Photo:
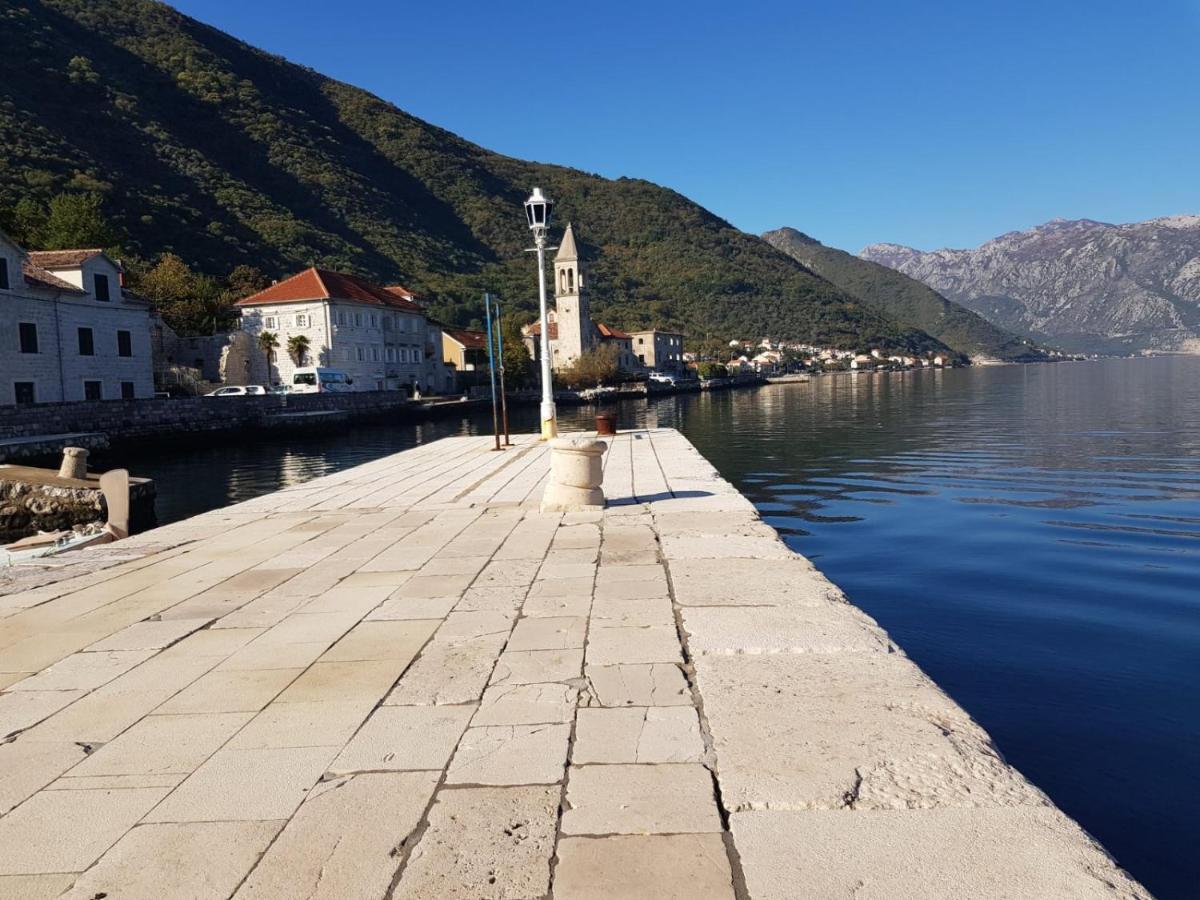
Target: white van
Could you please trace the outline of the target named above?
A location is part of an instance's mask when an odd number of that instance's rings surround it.
[[[351,392],[353,388],[353,379],[343,371],[324,367],[304,367],[294,370],[291,388],[291,393]]]

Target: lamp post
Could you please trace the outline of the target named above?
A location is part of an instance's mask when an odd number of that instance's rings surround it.
[[[528,224],[535,239],[535,247],[526,252],[537,252],[540,314],[540,344],[542,395],[540,411],[541,427],[541,440],[548,440],[557,436],[556,410],[554,401],[551,368],[544,260],[546,246],[547,231],[550,223],[553,202],[543,194],[542,189],[534,187],[532,195],[524,203]]]

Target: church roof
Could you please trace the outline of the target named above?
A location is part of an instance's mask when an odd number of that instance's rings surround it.
[[[630,335],[619,329],[611,327],[603,323],[597,322],[596,327],[602,338],[625,340],[630,339]]]
[[[578,260],[578,253],[572,224],[568,223],[561,242],[555,257],[555,261],[574,261]]]

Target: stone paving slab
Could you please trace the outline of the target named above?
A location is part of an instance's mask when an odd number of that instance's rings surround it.
[[[47,568],[8,578],[0,589],[0,897],[311,898],[546,898],[997,897],[1146,897],[1075,825],[1004,762],[984,732],[806,560],[794,554],[677,431],[652,429],[619,435],[604,458],[606,510],[564,514],[537,511],[549,466],[547,446],[526,435],[498,455],[484,436],[446,439],[168,526]]]

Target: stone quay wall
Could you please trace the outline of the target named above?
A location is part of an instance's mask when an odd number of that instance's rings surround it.
[[[202,435],[213,437],[257,431],[301,427],[319,427],[351,421],[392,420],[401,421],[429,416],[432,411],[412,403],[400,392],[359,392],[353,393],[250,397],[150,399],[0,407],[0,462],[32,458],[60,451],[63,442],[28,440],[40,436],[91,434],[107,436],[107,444],[114,446],[156,441],[193,440]]]

